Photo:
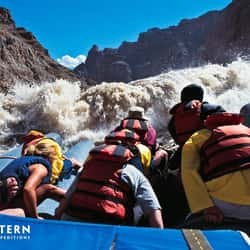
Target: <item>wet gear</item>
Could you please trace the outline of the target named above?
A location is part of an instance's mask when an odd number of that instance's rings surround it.
[[[133,156],[132,152],[128,149],[120,145],[101,145],[91,150],[88,159],[84,165],[84,169],[80,175],[78,183],[77,183],[75,192],[72,194],[66,213],[74,217],[77,217],[87,221],[97,221],[105,223],[120,224],[128,223],[131,224],[132,216],[133,199],[131,198],[130,189],[120,178],[122,168],[124,164],[130,160]]]

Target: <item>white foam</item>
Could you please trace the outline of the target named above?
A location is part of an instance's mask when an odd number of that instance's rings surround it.
[[[169,110],[175,103],[179,102],[179,98],[181,89],[188,84],[195,83],[202,85],[205,91],[205,100],[214,103],[222,105],[227,111],[234,112],[238,112],[243,105],[249,102],[250,84],[250,63],[242,60],[238,60],[226,66],[212,64],[200,67],[181,70],[174,70],[157,76],[130,82],[129,84],[121,83],[103,83],[99,85],[91,87],[86,90],[81,90],[79,82],[73,83],[63,80],[58,80],[53,83],[42,83],[38,86],[29,86],[22,83],[17,83],[7,95],[0,94],[0,127],[1,131],[0,140],[0,145],[6,144],[5,138],[13,134],[24,133],[31,129],[37,129],[46,132],[54,131],[60,133],[69,143],[77,141],[84,137],[90,138],[94,140],[99,140],[109,131],[118,124],[121,119],[126,115],[130,107],[136,105],[143,106],[152,123],[163,136],[167,134],[167,124],[170,117]]]

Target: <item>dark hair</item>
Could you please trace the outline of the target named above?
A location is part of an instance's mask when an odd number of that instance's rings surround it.
[[[194,84],[190,84],[183,88],[181,92],[181,102],[186,103],[192,100],[197,100],[201,101],[203,100],[203,96],[204,92],[201,86]]]

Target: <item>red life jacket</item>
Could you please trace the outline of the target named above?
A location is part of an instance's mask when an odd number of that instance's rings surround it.
[[[30,146],[33,145],[35,145],[45,137],[44,135],[42,136],[43,135],[39,135],[37,136],[29,137],[30,140],[28,140],[28,139],[24,141],[24,143],[22,147],[22,151],[21,154],[23,155],[25,153],[25,149]]]
[[[191,109],[185,110],[184,108],[184,104],[179,104],[176,109],[174,115],[174,123],[176,136],[175,140],[177,144],[181,146],[185,143],[192,134],[202,128],[204,128],[204,126],[203,122],[200,117],[202,103],[197,100],[193,100],[192,103]]]
[[[232,113],[226,112],[222,112],[220,113],[216,113],[209,115],[205,121],[204,120],[204,125],[206,128],[213,129],[219,126],[231,125],[235,125],[239,124],[243,122],[243,117],[239,114]]]
[[[124,129],[116,132],[112,132],[104,138],[106,142],[119,141],[124,144],[126,144],[128,142],[135,144],[135,143],[140,141],[140,138],[136,133],[126,129]]]
[[[147,121],[143,119],[135,119],[127,118],[121,121],[121,128],[123,129],[127,129],[133,131],[139,135],[142,143],[146,143],[148,128]]]
[[[203,179],[206,181],[213,179],[238,170],[245,169],[250,167],[250,129],[244,125],[240,124],[240,119],[238,114],[221,113],[219,114],[215,114],[208,117],[205,123],[211,128],[212,125],[221,124],[218,127],[213,129],[210,137],[201,148],[201,154],[203,161],[201,164],[202,167],[200,172]]]
[[[133,155],[129,149],[119,145],[101,145],[90,151],[89,158],[84,165],[84,169],[80,175],[76,188],[70,199],[69,205],[65,211],[70,215],[88,221],[92,222],[114,224],[123,224],[132,222],[133,201],[130,188],[120,178],[121,171],[122,167]]]

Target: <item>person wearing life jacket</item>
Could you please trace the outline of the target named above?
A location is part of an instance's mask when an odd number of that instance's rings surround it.
[[[134,156],[128,147],[121,144],[102,144],[92,149],[84,165],[83,170],[67,192],[64,199],[56,210],[56,218],[60,218],[63,220],[80,221],[94,223],[116,224],[125,225],[133,225],[133,207],[139,203],[145,215],[148,216],[150,226],[154,227],[163,228],[161,209],[157,198],[147,178],[133,165],[129,162]]]
[[[182,152],[181,175],[184,188],[190,209],[193,215],[201,215],[205,222],[217,224],[222,223],[224,218],[228,217],[243,220],[250,220],[250,129],[241,123],[243,119],[241,115],[223,112],[225,113],[216,113],[208,116],[204,123],[206,128],[197,131],[187,140],[183,147]]]
[[[182,147],[189,137],[196,131],[205,127],[203,122],[208,115],[215,113],[221,112],[225,112],[224,108],[219,105],[213,104],[203,101],[204,91],[202,87],[196,84],[190,84],[183,88],[181,92],[181,102],[176,105],[170,109],[170,113],[172,116],[168,124],[168,130],[175,142],[179,146],[178,150],[174,153],[172,158],[170,161],[169,167],[175,169],[180,168],[181,152]]]
[[[51,195],[56,196],[63,197],[65,192],[61,189],[50,184],[50,180],[52,173],[52,167],[51,163],[55,156],[55,152],[53,147],[49,144],[44,143],[42,144],[30,145],[27,149],[27,155],[16,159],[9,163],[0,173],[0,209],[17,208],[21,207],[22,209],[24,203],[24,208],[26,216],[35,218],[39,218],[36,208],[39,200],[39,195],[41,192],[40,187],[47,185],[47,189],[46,187],[48,197],[50,197],[49,192],[51,191]]]
[[[141,143],[149,147],[153,154],[156,147],[156,143],[157,135],[156,131],[153,127],[149,122],[147,117],[145,117],[144,112],[144,108],[138,106],[134,106],[130,108],[128,112],[128,116],[122,120],[119,126],[114,129],[114,131],[119,131],[123,129],[127,129],[136,132],[140,137],[140,139]]]
[[[146,118],[144,114],[144,110],[142,107],[134,106],[129,109],[128,116],[124,119],[121,122],[119,126],[114,129],[114,131],[119,131],[123,129],[127,129],[133,131],[139,135],[141,144],[145,145],[146,146],[151,150],[152,156],[152,169],[163,168],[165,167],[167,159],[168,159],[168,155],[166,151],[158,147],[157,140],[157,132],[149,122],[147,116]]]
[[[138,134],[136,133],[127,129],[122,129],[122,130],[114,132],[112,132],[106,136],[104,140],[106,144],[120,144],[130,149],[132,152],[134,156],[133,157],[130,161],[130,163],[137,167],[140,171],[144,173],[147,177],[150,173],[151,164],[152,160],[152,155],[150,149],[146,146],[140,143],[140,138]]]
[[[74,159],[67,159],[63,156],[62,152],[61,147],[59,144],[58,138],[52,138],[52,136],[48,137],[41,132],[34,130],[30,130],[23,138],[22,156],[26,154],[26,150],[29,146],[44,143],[49,144],[54,147],[55,154],[54,161],[53,159],[52,166],[52,171],[51,180],[50,180],[52,184],[56,184],[59,180],[61,180],[65,177],[70,174],[73,168],[77,169],[81,167],[80,163]]]
[[[226,112],[221,106],[208,103],[209,102],[203,102],[204,91],[201,86],[194,84],[190,84],[183,88],[181,92],[181,102],[177,104],[172,108],[170,109],[170,113],[172,117],[168,125],[168,129],[171,135],[175,141],[178,145],[182,146],[193,133],[198,130],[204,127],[203,120],[209,115],[213,113],[222,112]]]

